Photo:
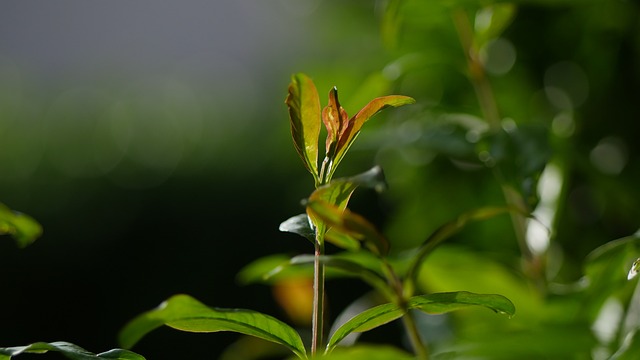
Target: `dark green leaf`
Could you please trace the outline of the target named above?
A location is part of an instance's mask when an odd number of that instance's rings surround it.
[[[157,308],[141,315],[130,321],[120,333],[119,340],[123,347],[130,348],[144,336],[153,330],[164,325],[183,331],[190,332],[206,333],[224,331],[229,331],[257,337],[266,340],[285,346],[300,358],[306,359],[306,353],[304,345],[298,333],[287,324],[270,316],[255,311],[240,309],[225,309],[211,308],[187,295],[175,295],[163,303]]]
[[[297,234],[308,239],[312,244],[315,243],[315,233],[310,224],[309,219],[307,214],[299,214],[281,223],[278,229],[283,232],[288,232]]]
[[[13,211],[0,202],[0,235],[7,234],[13,237],[16,241],[19,247],[23,248],[35,241],[42,233],[42,229],[41,225],[28,215]]]
[[[51,343],[40,342],[29,345],[17,347],[4,348],[0,348],[0,360],[6,360],[10,359],[14,356],[27,353],[45,353],[51,351],[60,353],[66,357],[73,360],[98,360],[102,359],[123,360],[144,360],[144,357],[128,350],[119,349],[115,349],[98,354],[91,353],[76,345],[66,342],[53,342]]]

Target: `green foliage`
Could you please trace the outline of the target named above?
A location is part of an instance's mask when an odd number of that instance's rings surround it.
[[[91,353],[76,345],[66,342],[57,342],[49,343],[40,342],[25,346],[5,348],[0,348],[0,360],[8,360],[15,356],[23,354],[43,354],[49,352],[58,352],[70,359],[75,360],[144,360],[145,358],[128,350],[116,349],[98,354]]]
[[[34,242],[42,233],[42,228],[40,224],[28,215],[14,211],[13,211],[0,202],[0,235],[7,234],[14,238],[19,247],[23,248]]]

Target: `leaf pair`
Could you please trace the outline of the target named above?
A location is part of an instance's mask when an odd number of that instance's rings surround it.
[[[384,108],[391,106],[396,107],[416,102],[413,98],[399,95],[393,95],[375,98],[349,119],[347,112],[339,103],[337,90],[334,86],[329,93],[329,103],[322,111],[317,90],[312,80],[305,74],[299,73],[293,75],[288,90],[288,95],[285,101],[289,111],[291,130],[295,148],[302,160],[304,165],[314,178],[316,187],[326,183],[331,179],[336,168],[355,139],[364,123]],[[318,163],[319,150],[318,145],[321,121],[324,125],[327,132],[325,144],[325,157],[320,169]]]

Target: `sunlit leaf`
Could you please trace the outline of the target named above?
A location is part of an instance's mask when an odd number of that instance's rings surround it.
[[[380,305],[367,310],[355,316],[340,327],[333,335],[329,341],[327,347],[327,352],[329,352],[343,339],[352,332],[362,332],[367,331],[388,323],[403,316],[406,310],[415,309],[431,314],[439,314],[453,311],[473,306],[482,306],[494,311],[494,312],[511,316],[515,313],[515,306],[508,299],[503,296],[494,294],[477,294],[463,291],[461,292],[437,293],[412,297],[407,303],[406,309],[403,309],[398,305],[391,303]]]
[[[317,189],[310,195],[309,200],[320,200],[336,206],[341,209],[345,209],[352,194],[357,187],[361,186],[375,190],[379,192],[385,190],[387,186],[383,170],[380,166],[376,166],[362,173],[351,177],[335,179],[328,184],[322,186]]]
[[[326,350],[327,353],[331,352],[339,342],[351,333],[356,332],[364,332],[388,323],[401,317],[405,313],[397,304],[388,303],[382,305],[376,306],[357,315],[337,329],[330,339],[327,345]]]
[[[53,342],[51,343],[39,342],[30,345],[24,346],[4,348],[0,348],[0,360],[8,360],[15,356],[23,354],[43,354],[51,351],[60,353],[69,359],[78,360],[103,360],[107,359],[116,360],[144,360],[144,357],[131,351],[120,349],[115,349],[98,354],[91,353],[76,345],[66,342]]]
[[[28,215],[19,212],[13,211],[0,202],[0,235],[7,234],[15,239],[19,247],[25,247],[35,241],[42,233],[42,228],[40,224]]]
[[[295,148],[307,169],[313,176],[316,184],[320,184],[317,161],[318,157],[318,141],[321,125],[321,107],[317,90],[312,80],[305,74],[299,73],[293,75],[288,90],[288,95],[285,102],[288,107],[290,120],[291,130]]]
[[[415,100],[411,97],[399,95],[389,95],[374,99],[366,105],[348,121],[346,128],[343,129],[338,140],[335,157],[332,167],[329,174],[329,179],[346,153],[356,138],[365,122],[385,108],[390,107],[397,107],[409,104],[415,103]]]
[[[285,346],[300,358],[306,359],[306,353],[304,345],[298,333],[287,324],[270,316],[252,310],[236,309],[221,309],[209,307],[187,295],[175,295],[163,303],[157,308],[140,315],[127,324],[119,334],[119,340],[123,347],[129,348],[136,344],[141,338],[156,328],[165,325],[181,331],[203,333],[226,331],[235,332],[253,336]]]

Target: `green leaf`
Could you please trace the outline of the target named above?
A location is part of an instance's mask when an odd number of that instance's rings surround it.
[[[383,170],[380,166],[375,166],[365,172],[346,178],[335,179],[328,184],[322,186],[317,189],[310,195],[309,200],[321,200],[334,205],[341,209],[345,209],[352,194],[357,187],[361,186],[373,189],[379,192],[385,190],[387,186]]]
[[[310,278],[314,275],[312,269],[293,268],[290,263],[291,260],[289,256],[282,254],[273,254],[255,260],[244,267],[239,271],[236,277],[237,281],[242,285],[247,285],[257,283],[265,283],[272,284],[284,279],[304,277]]]
[[[19,247],[23,248],[32,243],[42,234],[42,228],[40,224],[28,215],[13,211],[0,202],[0,235],[7,234],[15,239]]]
[[[17,355],[28,353],[34,353],[39,354],[46,353],[50,351],[54,352],[58,352],[70,359],[77,360],[97,360],[102,359],[125,360],[144,360],[144,357],[131,351],[120,349],[115,349],[98,354],[91,353],[76,345],[66,342],[53,342],[51,343],[39,342],[30,345],[17,347],[0,348],[0,360],[8,360]]]
[[[288,107],[290,120],[291,131],[295,148],[307,170],[313,175],[316,185],[320,183],[317,164],[318,154],[318,141],[321,125],[321,107],[317,90],[312,80],[305,74],[299,73],[293,75],[288,90],[288,95],[285,102]]]
[[[318,357],[319,360],[391,360],[389,359],[398,360],[414,360],[415,356],[395,347],[388,345],[358,345],[349,347],[337,349],[329,354]]]
[[[505,29],[509,26],[516,14],[516,6],[511,3],[496,3],[482,8],[476,13],[475,22],[475,39],[477,48],[480,48],[490,40],[494,39],[500,36]]]
[[[510,317],[515,314],[515,306],[511,301],[502,295],[494,294],[478,294],[465,291],[453,292],[437,293],[412,297],[408,303],[409,309],[417,309],[430,314],[439,314],[453,311],[471,306],[483,306],[497,313],[506,315]]]
[[[331,337],[326,348],[326,353],[330,353],[338,343],[351,333],[356,332],[365,332],[400,318],[405,313],[397,304],[387,303],[388,304],[379,305],[364,311],[354,317],[339,327]]]
[[[501,214],[511,211],[522,213],[520,210],[508,207],[483,207],[462,214],[455,219],[441,226],[428,237],[420,248],[418,252],[413,259],[406,275],[408,281],[406,286],[413,286],[418,276],[420,266],[428,255],[441,243],[465,227],[469,222],[486,220]]]
[[[416,309],[431,314],[439,314],[453,311],[473,306],[482,306],[490,309],[497,313],[513,316],[515,313],[515,306],[504,296],[492,294],[478,294],[463,291],[459,292],[437,293],[412,297],[407,303],[406,309],[402,309],[400,306],[390,303],[377,306],[367,310],[357,315],[337,329],[329,341],[325,352],[331,352],[334,347],[343,339],[352,332],[362,332],[367,331],[388,323],[403,316],[406,310]]]
[[[211,308],[187,295],[175,295],[155,309],[138,316],[126,325],[119,334],[119,340],[123,347],[130,348],[144,336],[153,330],[161,326],[166,325],[175,329],[188,332],[205,333],[224,331],[229,331],[257,337],[266,340],[285,346],[300,358],[306,359],[306,353],[304,345],[298,333],[287,324],[270,316],[252,310]]]
[[[328,178],[331,179],[332,175],[344,156],[355,140],[365,122],[382,110],[388,107],[397,107],[409,104],[415,103],[415,100],[411,97],[399,95],[390,95],[373,99],[348,121],[345,128],[341,132],[338,141],[335,154]]]
[[[309,219],[307,214],[299,214],[281,223],[278,229],[283,232],[288,232],[297,234],[309,240],[312,244],[315,243],[315,233],[310,224]]]

